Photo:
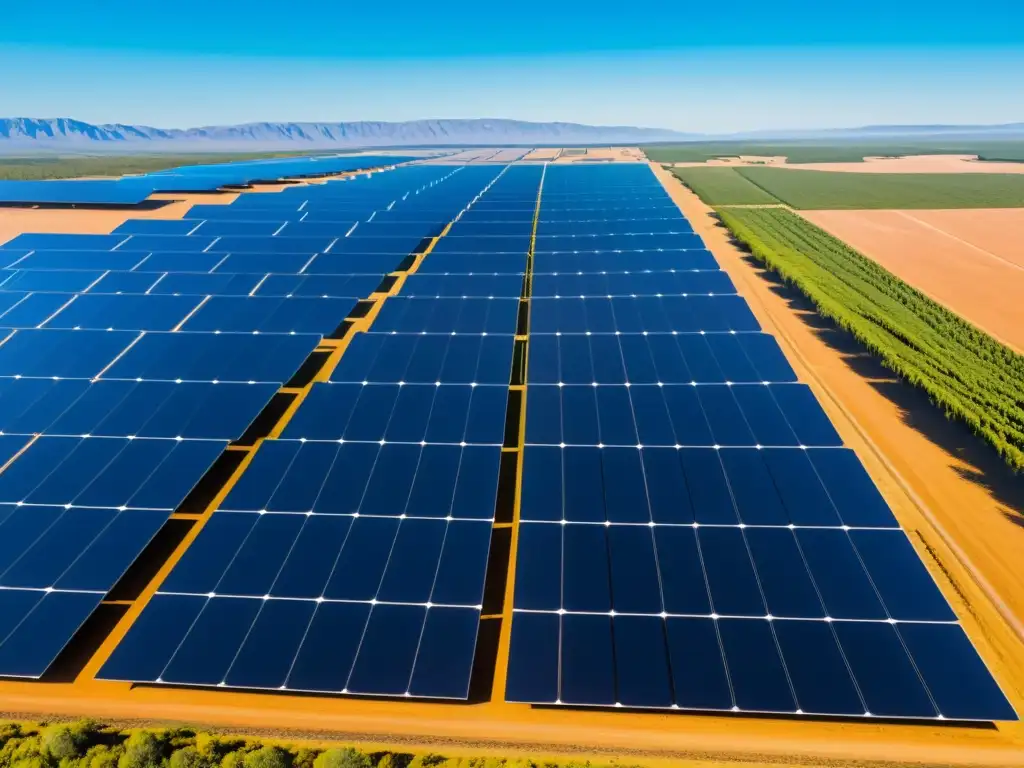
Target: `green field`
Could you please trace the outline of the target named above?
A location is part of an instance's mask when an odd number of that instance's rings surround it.
[[[1024,206],[1024,174],[866,174],[839,172],[803,171],[761,167],[744,167],[735,170],[742,176],[774,197],[796,209],[930,209],[957,208],[1003,208]]]
[[[709,205],[752,205],[779,204],[780,201],[738,173],[735,169],[727,167],[695,167],[693,168],[673,168],[672,172],[687,186]],[[791,170],[786,173],[796,173]]]
[[[73,156],[42,155],[27,157],[0,157],[0,180],[35,180],[103,176],[116,176],[151,172],[180,166],[306,155],[311,153],[292,152],[288,153],[279,153],[216,154]]]
[[[781,203],[800,210],[852,209],[935,209],[1024,207],[1024,174],[869,174],[796,170],[751,166],[676,168],[671,170],[706,203],[713,206]]]
[[[909,286],[873,262],[787,209],[779,208],[721,209],[721,218],[736,237],[748,246],[755,257],[796,287],[814,303],[820,313],[848,331],[877,356],[885,366],[922,390],[950,416],[967,424],[978,435],[991,444],[1013,469],[1024,469],[1024,400],[1021,396],[1021,383],[1024,379],[1024,358]]]
[[[760,156],[786,156],[791,163],[846,162],[861,162],[865,156],[880,156],[891,157],[920,154],[977,154],[982,160],[1024,162],[1024,140],[1013,141],[915,142],[827,142],[815,141],[793,142],[700,142],[650,145],[641,147],[650,160],[661,163],[688,162],[704,162],[710,159],[743,155]]]
[[[558,762],[525,758],[508,759],[497,757],[447,757],[442,754],[380,751],[366,752],[350,747],[326,748],[199,732],[187,727],[175,728],[126,730],[98,725],[90,720],[74,723],[43,726],[21,723],[0,723],[0,765],[4,768],[563,768],[613,768],[581,761]],[[613,762],[614,768],[638,768],[628,763]]]

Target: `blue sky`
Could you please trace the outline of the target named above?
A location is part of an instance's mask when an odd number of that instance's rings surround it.
[[[985,123],[1024,121],[1024,3],[1019,0],[861,0],[839,3],[800,0],[732,0],[728,2],[523,0],[510,3],[386,0],[355,5],[350,1],[177,0],[171,3],[122,3],[102,10],[81,0],[53,0],[4,8],[0,39],[0,116],[68,116],[93,122],[128,122],[174,127],[268,120],[399,120],[435,117],[496,117],[655,126],[702,132],[723,132],[767,128],[834,127],[883,123]]]

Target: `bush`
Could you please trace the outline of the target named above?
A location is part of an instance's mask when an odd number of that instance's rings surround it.
[[[278,746],[265,746],[245,755],[243,759],[243,768],[290,768],[290,755]]]
[[[41,736],[41,743],[44,752],[57,761],[78,757],[82,738],[77,739],[68,725],[54,725],[44,730]]]
[[[371,768],[371,762],[368,756],[352,748],[333,748],[325,751],[318,756],[314,762],[314,768]]]
[[[185,746],[178,749],[172,753],[169,762],[170,768],[206,768],[209,764],[205,757],[199,751],[195,746]]]
[[[157,768],[164,763],[163,746],[154,734],[148,731],[136,731],[129,736],[124,745],[124,753],[121,757],[118,764],[119,768]]]
[[[113,750],[109,747],[105,745],[95,745],[88,750],[85,757],[82,762],[83,768],[116,768],[120,755],[120,750]]]

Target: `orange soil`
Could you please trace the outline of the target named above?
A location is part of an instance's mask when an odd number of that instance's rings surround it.
[[[801,215],[876,261],[888,270],[1009,346],[1024,351],[1024,209],[996,209],[992,210],[907,211],[800,211]]]
[[[324,738],[510,756],[526,753],[630,758],[741,762],[745,764],[855,765],[871,760],[882,766],[919,762],[949,765],[1024,765],[1024,730],[1014,723],[990,729],[793,719],[765,719],[669,714],[534,709],[495,701],[472,706],[140,687],[95,681],[91,678],[140,607],[136,604],[74,683],[0,682],[0,707],[24,717],[58,714],[163,723],[173,721],[276,734],[315,733]],[[952,532],[973,560],[987,558],[985,574],[1000,590],[1024,596],[1019,583],[1010,583],[995,565],[1020,574],[1019,551],[1024,529],[994,529],[994,504],[984,489],[961,480],[949,465],[954,459],[902,422],[898,410],[858,375],[744,261],[710,217],[710,210],[657,167],[656,172],[735,281],[767,331],[775,332],[799,375],[812,386],[847,443],[856,449],[910,534],[932,572],[1018,709],[1023,709],[1024,654],[1018,639],[997,615],[963,559],[953,554],[945,539],[920,510],[926,504],[944,525],[960,522]],[[908,491],[888,464],[891,460],[908,479]],[[919,507],[914,491],[927,495]],[[149,589],[164,578],[161,572]]]
[[[861,173],[1005,173],[1017,174],[1024,173],[1024,163],[979,161],[976,155],[914,155],[901,157],[865,157],[863,162],[801,163],[788,164],[786,156],[745,156],[711,159],[706,162],[686,162],[674,163],[676,167],[726,166],[749,165],[768,165],[796,170],[810,170]]]

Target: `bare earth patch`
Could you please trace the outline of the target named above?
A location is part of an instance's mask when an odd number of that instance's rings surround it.
[[[986,210],[910,211],[802,211],[798,213],[872,259],[911,285],[1018,351],[1024,351],[1024,209],[991,209]]]

